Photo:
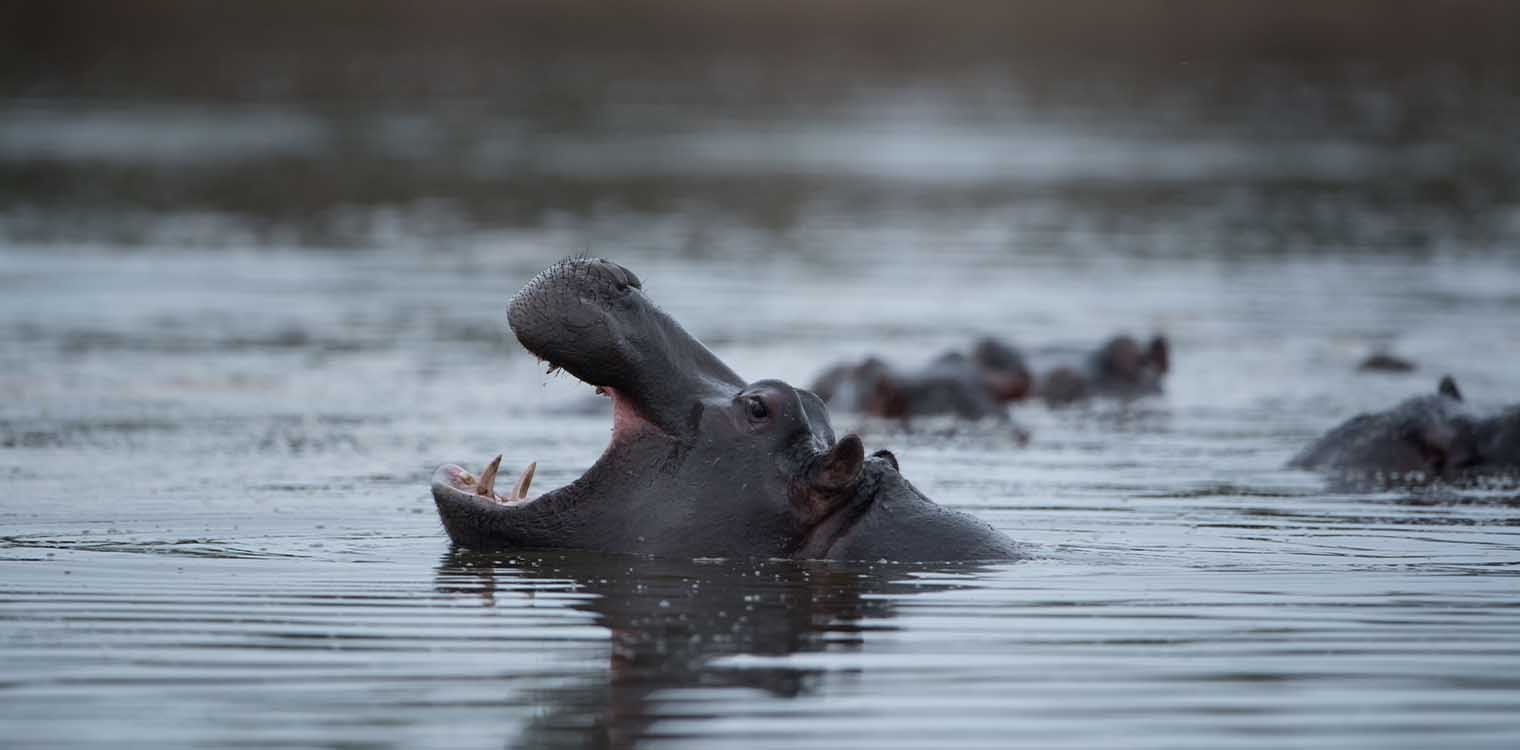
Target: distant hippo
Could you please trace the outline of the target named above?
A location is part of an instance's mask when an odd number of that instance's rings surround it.
[[[1162,381],[1169,369],[1169,345],[1164,337],[1154,336],[1143,350],[1137,340],[1127,335],[1121,335],[1109,340],[1079,367],[1057,367],[1044,374],[1037,386],[1037,394],[1050,405],[1061,406],[1094,397],[1130,399],[1162,394]]]
[[[1405,373],[1414,371],[1417,367],[1415,363],[1411,361],[1386,352],[1379,352],[1370,355],[1360,362],[1357,369],[1362,372],[1395,373]]]
[[[950,416],[971,420],[989,419],[1008,420],[1008,415],[982,371],[965,355],[949,351],[919,369],[910,371],[895,370],[878,358],[871,357],[853,365],[837,365],[827,370],[814,382],[812,389],[833,408],[848,412],[893,419],[909,419],[915,417]]]
[[[991,396],[999,402],[1009,402],[1025,399],[1032,393],[1034,377],[1022,353],[1012,346],[999,340],[988,337],[975,342],[971,354],[971,359],[980,374],[981,380]]]
[[[1464,482],[1493,477],[1513,476],[1520,471],[1520,407],[1512,407],[1492,417],[1479,417],[1467,407],[1454,380],[1449,375],[1440,381],[1436,393],[1409,398],[1388,411],[1355,416],[1314,442],[1291,460],[1290,467],[1322,471],[1346,480],[1373,480],[1383,483]]]
[[[1512,477],[1520,476],[1520,404],[1509,407],[1492,417],[1480,421],[1477,432],[1480,462],[1477,470],[1491,474]]]
[[[890,407],[887,380],[899,377],[886,362],[876,357],[867,357],[859,362],[849,362],[832,365],[815,378],[809,388],[834,410],[880,416],[885,416]]]
[[[498,494],[496,480],[500,456],[478,476],[452,464],[436,470],[431,491],[446,532],[455,543],[471,549],[577,549],[686,558],[739,557],[846,560],[947,561],[1010,559],[1020,556],[1016,544],[981,520],[934,504],[900,474],[896,459],[888,451],[867,455],[859,436],[836,438],[825,405],[816,395],[776,380],[745,381],[653,303],[632,271],[609,261],[580,258],[560,262],[535,277],[510,301],[508,324],[522,345],[537,357],[593,386],[612,399],[612,441],[598,460],[576,481],[538,496],[530,496],[531,464],[512,488]]]

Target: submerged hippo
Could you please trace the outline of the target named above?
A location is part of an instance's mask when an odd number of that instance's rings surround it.
[[[589,384],[613,400],[612,438],[603,455],[575,482],[534,497],[528,495],[531,468],[505,497],[496,493],[495,474],[500,458],[479,477],[450,464],[436,470],[431,488],[444,528],[456,543],[469,548],[566,548],[679,557],[764,557],[804,559],[934,561],[1009,559],[1019,556],[1016,543],[976,518],[935,505],[900,474],[895,459],[884,450],[867,457],[857,435],[836,440],[824,403],[815,395],[777,380],[745,381],[649,300],[632,271],[603,259],[570,259],[554,265],[530,281],[510,302],[507,321],[521,344],[539,358]]]
[[[981,372],[966,355],[949,351],[917,370],[904,372],[893,369],[880,359],[871,356],[857,364],[836,365],[823,373],[814,383],[813,390],[833,408],[873,416],[895,419],[908,419],[913,417],[950,416],[972,420],[992,418],[1006,421],[1009,417],[1001,402],[996,398]]]
[[[1010,402],[1024,399],[1032,393],[1034,377],[1022,353],[1008,343],[989,337],[976,341],[970,356],[978,371],[981,381],[992,397],[1000,402]]]
[[[1155,335],[1143,349],[1137,340],[1127,335],[1120,335],[1109,340],[1095,352],[1079,367],[1057,367],[1046,373],[1038,383],[1038,395],[1051,405],[1065,405],[1095,397],[1133,399],[1162,393],[1162,381],[1169,369],[1170,357],[1168,343],[1164,337]]]
[[[1491,474],[1512,477],[1520,476],[1520,405],[1513,405],[1494,416],[1480,421],[1477,428],[1477,438],[1480,463],[1478,469]]]
[[[1360,372],[1393,373],[1404,373],[1411,372],[1417,369],[1417,365],[1410,360],[1385,352],[1377,352],[1368,356],[1359,363],[1357,369]]]
[[[1162,393],[1162,381],[1169,368],[1169,349],[1166,339],[1156,335],[1143,349],[1137,339],[1124,335],[1114,337],[1075,366],[1056,366],[1037,379],[1023,356],[1015,347],[993,338],[983,338],[975,344],[969,356],[954,352],[945,353],[918,370],[897,370],[876,357],[830,367],[815,380],[812,388],[834,409],[887,418],[906,419],[918,416],[952,416],[967,419],[1008,419],[1005,404],[1037,395],[1055,407],[1097,397],[1132,399]]]
[[[1520,407],[1512,407],[1492,417],[1479,417],[1467,407],[1454,380],[1449,375],[1440,381],[1436,393],[1409,398],[1388,411],[1357,415],[1329,432],[1290,460],[1290,467],[1324,471],[1348,479],[1377,479],[1396,482],[1448,481],[1457,483],[1491,477],[1512,476],[1520,471]]]
[[[916,417],[949,416],[972,420],[989,419],[1010,420],[1004,404],[1027,397],[1033,380],[1021,354],[1015,349],[995,339],[985,338],[977,342],[969,356],[956,352],[946,352],[917,370],[906,371],[895,369],[876,357],[830,367],[815,380],[811,388],[833,408],[854,413],[893,419],[909,419]]]

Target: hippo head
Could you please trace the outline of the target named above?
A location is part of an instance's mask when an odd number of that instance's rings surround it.
[[[857,364],[846,364],[835,367],[820,377],[815,386],[821,396],[836,407],[864,414],[893,418],[907,416],[907,405],[902,386],[902,376],[879,358],[868,357]]]
[[[879,549],[853,540],[855,528],[876,511],[884,473],[895,474],[895,467],[883,457],[866,457],[859,437],[835,438],[824,403],[812,393],[776,380],[746,382],[649,300],[635,274],[612,262],[584,258],[563,261],[535,277],[511,300],[507,321],[520,342],[535,356],[589,384],[612,400],[612,436],[606,451],[584,475],[565,486],[531,498],[524,480],[504,497],[495,492],[493,467],[480,477],[448,464],[435,473],[432,493],[450,538],[469,548],[572,548],[681,557],[833,557],[838,549]],[[911,524],[916,503],[947,513],[915,492],[907,499],[894,498],[894,518]],[[965,559],[955,549],[917,559]]]
[[[1110,339],[1094,356],[1093,368],[1100,386],[1131,392],[1127,395],[1148,395],[1161,393],[1161,379],[1169,371],[1169,347],[1164,337],[1154,336],[1143,349],[1137,340],[1127,334]]]
[[[1425,480],[1451,478],[1481,461],[1479,425],[1466,408],[1456,383],[1448,375],[1440,381],[1436,393],[1409,398],[1389,411],[1358,415],[1328,433],[1297,456],[1290,464],[1302,468],[1332,470],[1352,479],[1373,474],[1399,480]]]
[[[1449,476],[1453,472],[1468,468],[1480,459],[1475,421],[1466,409],[1461,393],[1452,377],[1446,376],[1439,381],[1436,394],[1415,397],[1407,400],[1393,411],[1392,433],[1395,439],[1385,448],[1386,470],[1396,474],[1414,472],[1431,477]]]
[[[1520,406],[1511,406],[1498,414],[1483,420],[1479,427],[1479,450],[1483,469],[1489,474],[1514,478],[1520,475]]]
[[[971,356],[981,373],[988,392],[999,401],[1014,401],[1027,397],[1033,385],[1033,377],[1021,353],[1004,342],[988,337],[977,341],[973,348]]]
[[[996,386],[1008,383],[1006,378],[990,376],[963,353],[951,352],[940,356],[918,371],[904,372],[893,369],[880,359],[871,356],[857,364],[845,364],[830,368],[817,379],[813,388],[833,407],[860,414],[891,419],[906,419],[950,415],[966,419],[1007,418],[1006,412],[1000,404],[1003,398]]]

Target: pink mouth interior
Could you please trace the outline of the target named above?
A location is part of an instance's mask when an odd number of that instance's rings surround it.
[[[652,427],[650,423],[638,414],[631,400],[614,389],[609,387],[598,389],[613,400],[612,443],[620,443]]]
[[[613,403],[613,411],[611,445],[618,445],[648,430],[655,429],[654,425],[640,415],[630,398],[622,395],[615,389],[608,387],[598,387],[597,392],[610,398]],[[456,466],[448,481],[458,490],[500,504],[510,506],[527,504],[538,498],[531,496],[519,498],[508,496],[504,497],[493,489],[484,493],[480,487],[481,477]]]

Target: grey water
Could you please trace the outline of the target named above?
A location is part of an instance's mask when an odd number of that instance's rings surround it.
[[[615,124],[565,129],[514,112],[168,103],[126,105],[40,96],[7,103],[0,129],[0,738],[4,746],[577,747],[1516,747],[1520,736],[1520,490],[1507,486],[1343,493],[1283,463],[1339,420],[1431,389],[1449,372],[1480,410],[1520,401],[1520,228],[1512,87],[1455,75],[1413,79],[1253,77],[1218,105],[1219,79],[1194,76],[1118,104],[1091,87],[1051,97],[1002,79],[868,88],[822,109],[701,118],[647,91],[630,98]],[[601,453],[611,424],[605,403],[569,376],[547,376],[504,328],[507,297],[554,259],[589,252],[635,269],[650,296],[743,375],[805,384],[829,362],[874,353],[911,365],[990,333],[1031,348],[1088,346],[1117,331],[1170,336],[1174,365],[1164,397],[1075,408],[1013,407],[1027,445],[1008,426],[927,422],[906,427],[835,414],[835,427],[895,452],[906,475],[936,501],[979,515],[1029,547],[1030,560],[975,566],[654,559],[567,552],[479,554],[450,549],[426,491],[431,469],[447,461],[478,468],[499,452],[511,474],[536,460],[540,488],[568,483]],[[1419,363],[1409,375],[1358,374],[1356,362],[1383,349]]]

